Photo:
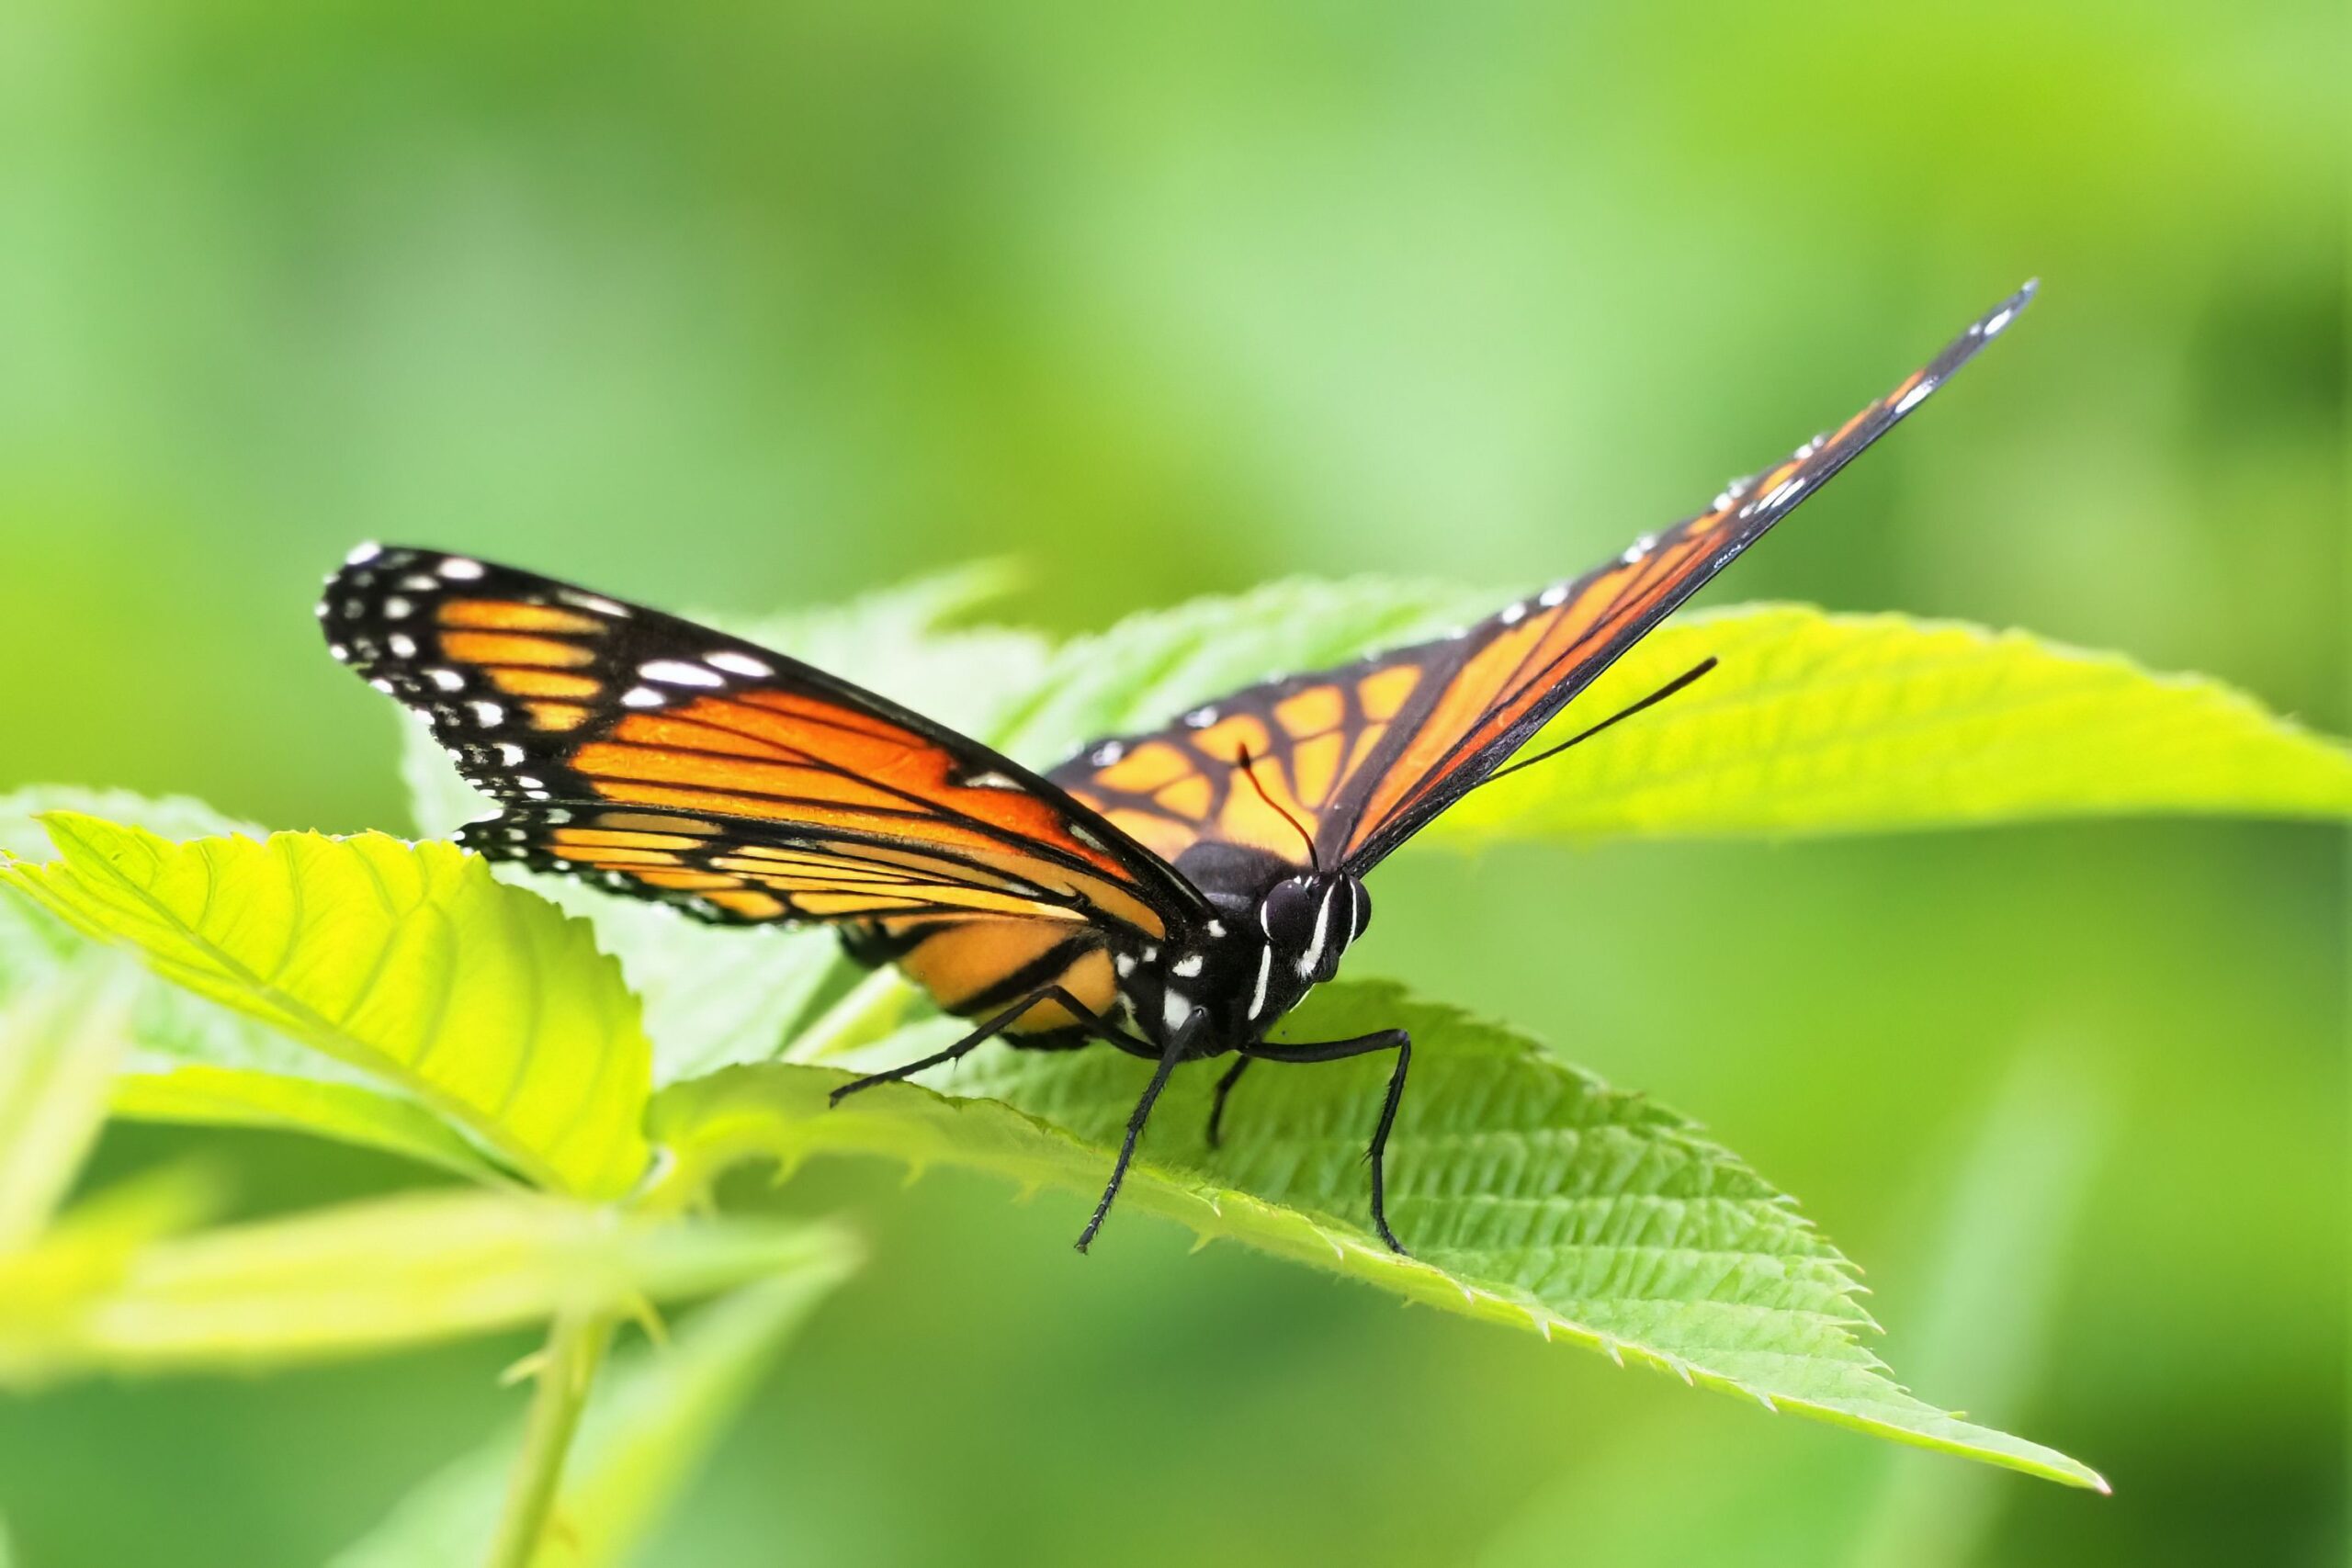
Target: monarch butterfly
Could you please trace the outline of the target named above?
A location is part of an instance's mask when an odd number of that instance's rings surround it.
[[[1320,1043],[1272,1043],[1267,1032],[1339,964],[1372,914],[1364,876],[1472,788],[1564,748],[1512,762],[1514,754],[1614,660],[1996,337],[2032,299],[2030,282],[1878,400],[1764,473],[1728,484],[1700,514],[1650,536],[1582,578],[1551,586],[1448,637],[1241,690],[1150,733],[1102,740],[1043,775],[901,706],[787,657],[659,612],[472,557],[365,544],[332,576],[317,610],[333,656],[425,717],[467,779],[503,807],[458,836],[469,847],[724,923],[831,922],[860,962],[892,964],[974,1029],[945,1051],[842,1086],[833,1100],[956,1059],[992,1037],[1048,1049],[1101,1042],[1154,1063],[1101,1198],[1076,1245],[1085,1251],[1110,1211],[1154,1102],[1180,1063],[1231,1055],[1212,1101],[1213,1142],[1227,1096],[1251,1062],[1317,1063],[1387,1052],[1396,1058],[1369,1145],[1372,1218],[1381,1238],[1402,1254],[1385,1213],[1385,1151],[1410,1068],[1411,1040],[1399,1029]],[[1587,739],[1704,674],[1712,660],[1565,744]]]

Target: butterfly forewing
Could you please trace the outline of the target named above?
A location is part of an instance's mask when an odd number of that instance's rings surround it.
[[[1447,637],[1385,652],[1343,669],[1289,678],[1236,693],[1156,733],[1099,743],[1048,775],[1136,840],[1170,861],[1205,846],[1236,845],[1266,859],[1270,876],[1318,864],[1361,874],[1496,770],[1626,649],[1932,392],[2007,324],[2031,299],[2031,284],[1979,319],[1936,357],[1832,432],[1808,442],[1773,468],[1727,486],[1702,513],[1637,541],[1619,557],[1575,581],[1556,585]]]
[[[696,625],[512,569],[425,550],[363,547],[331,581],[319,610],[333,652],[425,718],[470,783],[503,804],[503,814],[460,835],[484,853],[592,877],[613,889],[673,903],[718,921],[853,920],[959,914],[1115,927],[1155,938],[1193,919],[1199,900],[1184,882],[1079,803],[987,748],[792,660]]]

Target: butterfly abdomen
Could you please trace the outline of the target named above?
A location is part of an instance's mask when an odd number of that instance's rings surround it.
[[[843,928],[843,946],[855,960],[870,966],[893,964],[947,1013],[987,1020],[1043,987],[1057,985],[1101,1015],[1116,1007],[1116,984],[1108,954],[1091,929],[1028,919],[970,919],[876,921]],[[1052,1043],[1048,1037],[1072,1030],[1078,1021],[1060,1004],[1048,1001],[1031,1009],[1006,1030],[1024,1044]]]

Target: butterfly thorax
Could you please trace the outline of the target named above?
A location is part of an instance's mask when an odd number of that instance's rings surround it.
[[[1316,986],[1335,976],[1343,953],[1369,923],[1370,898],[1360,880],[1342,873],[1311,873],[1283,877],[1254,897],[1236,897],[1230,889],[1203,886],[1220,913],[1186,942],[1142,944],[1113,953],[1120,995],[1132,1026],[1162,1049],[1181,1033],[1189,1033],[1187,1055],[1217,1055],[1258,1042]]]

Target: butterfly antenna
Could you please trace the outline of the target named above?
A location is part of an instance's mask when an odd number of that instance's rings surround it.
[[[1484,787],[1510,774],[1546,760],[1595,737],[1622,721],[1631,717],[1675,695],[1715,668],[1719,660],[1712,656],[1653,692],[1568,739],[1532,757],[1526,758],[1497,771],[1474,787]]]
[[[1297,832],[1306,847],[1312,869],[1319,874],[1322,869],[1314,836],[1295,816],[1274,798],[1255,773],[1253,759],[1245,746],[1238,750],[1237,759],[1238,764],[1261,799]]]

